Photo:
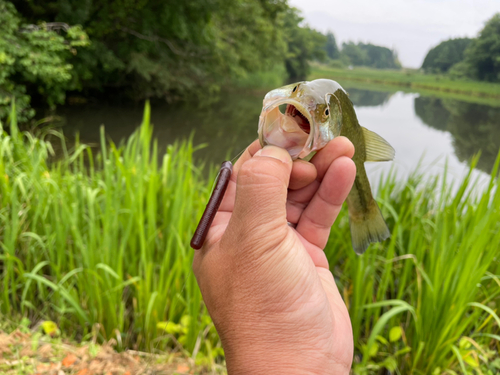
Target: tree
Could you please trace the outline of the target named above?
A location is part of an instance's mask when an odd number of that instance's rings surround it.
[[[371,44],[360,43],[356,44],[351,41],[343,44],[341,54],[347,57],[351,64],[357,66],[366,66],[378,69],[398,69],[402,67],[398,60],[396,52],[388,48]]]
[[[340,57],[340,51],[337,45],[336,40],[334,34],[330,31],[326,34],[326,38],[325,51],[327,55],[330,59],[339,59]]]
[[[460,62],[464,59],[464,54],[466,49],[471,43],[472,39],[468,38],[459,38],[455,39],[450,39],[442,42],[428,52],[422,65],[422,69],[426,72],[431,73],[445,73],[449,71],[452,66]]]
[[[69,62],[70,58],[77,54],[77,48],[87,46],[89,42],[87,36],[80,26],[70,27],[64,23],[32,25],[21,26],[21,20],[13,5],[6,1],[0,0],[0,120],[9,114],[12,99],[17,98],[18,117],[22,121],[26,120],[33,116],[34,112],[30,107],[30,96],[26,94],[28,88],[32,91],[37,92],[49,106],[64,102],[65,91],[72,87],[73,66]]]
[[[368,61],[368,56],[367,52],[351,41],[342,44],[342,54],[348,57],[351,64],[358,66],[367,65]]]
[[[138,100],[153,97],[166,98],[170,100],[194,97],[200,99],[212,96],[224,82],[247,72],[264,69],[276,63],[282,63],[286,52],[286,45],[283,40],[281,23],[283,14],[288,8],[286,0],[199,0],[183,1],[143,0],[93,0],[76,2],[71,0],[13,0],[20,11],[31,23],[41,19],[82,25],[93,42],[91,48],[77,56],[74,62],[78,85],[89,95],[98,95],[103,92],[108,96],[126,96]]]
[[[303,19],[296,8],[288,8],[284,15],[284,28],[283,32],[287,43],[287,49],[285,61],[285,65],[288,75],[290,81],[296,81],[305,80],[310,70],[308,60],[323,60],[326,54],[324,49],[327,39],[324,35],[317,31],[312,29],[308,25],[301,26]]]
[[[465,52],[465,63],[469,69],[469,76],[478,80],[494,82],[500,82],[500,13],[497,13],[488,21],[480,33],[477,39],[473,40]]]
[[[368,43],[369,44],[358,43],[358,47],[362,50],[366,52],[366,61],[365,65],[375,68],[380,69],[398,69],[402,67],[398,60],[395,51],[392,50],[386,47],[379,46]]]

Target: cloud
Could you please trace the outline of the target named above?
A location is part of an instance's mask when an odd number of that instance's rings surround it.
[[[404,0],[380,0],[376,1],[364,0],[339,1],[317,0],[290,0],[290,4],[302,10],[306,21],[310,26],[324,32],[330,30],[334,32],[339,42],[350,40],[368,42],[393,48],[397,50],[402,64],[409,67],[419,67],[429,49],[444,40],[454,37],[475,37],[486,21],[495,13],[500,11],[500,2],[496,0]]]

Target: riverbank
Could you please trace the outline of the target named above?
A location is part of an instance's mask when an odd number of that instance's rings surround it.
[[[424,74],[416,70],[380,70],[361,67],[356,67],[351,70],[330,67],[326,65],[314,63],[312,66],[312,70],[308,78],[310,80],[321,78],[333,79],[344,85],[348,85],[371,90],[417,92],[423,95],[448,97],[460,100],[492,105],[496,106],[500,106],[500,84],[463,80],[455,80],[443,75],[438,75]]]

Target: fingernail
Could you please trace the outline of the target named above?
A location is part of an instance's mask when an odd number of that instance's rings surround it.
[[[288,152],[284,149],[279,147],[268,145],[265,146],[265,147],[255,153],[255,156],[261,156],[274,158],[279,160],[285,163],[291,162],[291,158]]]

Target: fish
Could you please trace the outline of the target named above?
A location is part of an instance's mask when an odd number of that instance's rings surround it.
[[[390,237],[390,231],[377,203],[374,199],[364,165],[365,162],[378,162],[394,160],[395,149],[382,137],[360,125],[348,93],[335,81],[327,79],[318,79],[311,81],[303,81],[281,87],[267,93],[264,98],[262,111],[259,117],[258,133],[261,146],[274,145],[286,149],[293,159],[309,159],[335,137],[345,136],[353,143],[355,150],[353,160],[356,166],[355,180],[346,200],[348,208],[352,247],[357,254],[364,254],[370,243],[383,241]]]

